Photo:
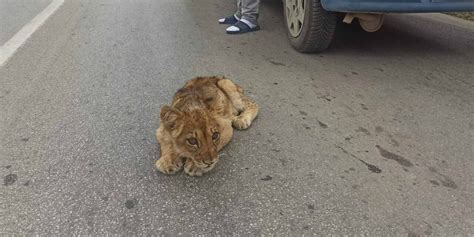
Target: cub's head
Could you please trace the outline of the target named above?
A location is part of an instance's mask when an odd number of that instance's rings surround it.
[[[217,121],[207,112],[203,110],[197,110],[189,112],[183,112],[168,106],[164,106],[161,110],[160,115],[161,123],[164,128],[170,135],[177,149],[179,157],[183,157],[193,159],[198,166],[205,167],[210,167],[215,164],[218,160],[217,146],[220,139],[220,133]]]

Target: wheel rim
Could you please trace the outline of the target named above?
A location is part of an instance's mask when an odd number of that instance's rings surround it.
[[[286,19],[289,32],[293,37],[297,37],[299,36],[301,32],[303,27],[305,10],[304,11],[305,5],[305,0],[285,0]]]

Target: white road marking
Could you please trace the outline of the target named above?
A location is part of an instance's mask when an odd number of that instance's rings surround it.
[[[0,48],[0,66],[7,62],[7,61],[26,41],[57,9],[64,3],[64,0],[53,0],[47,7],[31,20],[25,25],[11,38],[3,45]]]

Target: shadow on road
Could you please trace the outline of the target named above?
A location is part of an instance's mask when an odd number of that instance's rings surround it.
[[[369,33],[364,31],[359,27],[357,21],[350,25],[342,23],[338,24],[336,34],[332,44],[325,54],[343,54],[345,55],[362,54],[366,56],[373,55],[382,55],[386,56],[397,55],[422,55],[426,54],[447,55],[459,55],[461,54],[445,43],[447,42],[457,45],[465,45],[466,48],[474,48],[474,44],[455,37],[449,37],[453,32],[443,32],[443,26],[440,26],[436,23],[416,16],[404,14],[396,14],[394,15],[387,15],[384,25],[380,31],[373,33]],[[263,13],[269,12],[263,17],[281,18],[273,26],[269,25],[266,27],[279,28],[285,34],[283,20],[283,2],[266,0],[262,2]],[[473,37],[472,32],[465,32],[467,37]],[[463,29],[452,28],[453,31]],[[433,35],[434,32],[440,35]],[[444,40],[448,36],[449,40]],[[262,20],[267,22],[267,19]]]
[[[380,31],[372,33],[365,32],[357,25],[357,21],[350,25],[339,23],[334,41],[328,52],[332,53],[350,55],[362,54],[366,56],[373,55],[393,56],[394,55],[403,56],[423,55],[427,54],[446,55],[459,55],[458,52],[454,51],[447,45],[440,43],[435,37],[428,37],[421,31],[408,24],[399,17],[387,17],[386,21],[383,27]]]

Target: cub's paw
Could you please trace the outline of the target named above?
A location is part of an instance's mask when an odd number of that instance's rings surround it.
[[[239,117],[232,122],[234,123],[232,123],[235,128],[241,130],[246,129],[250,126],[251,122],[250,119],[246,119],[245,117]]]
[[[172,162],[167,159],[163,158],[160,158],[156,163],[155,165],[157,169],[161,172],[165,174],[174,174],[182,169],[183,165],[183,163],[179,161],[177,162]]]
[[[234,104],[234,107],[237,111],[238,115],[239,115],[245,111],[245,107],[243,103],[241,102],[239,103]]]
[[[195,165],[193,161],[187,160],[184,166],[184,169],[185,173],[191,176],[202,176],[203,174],[203,170]]]

